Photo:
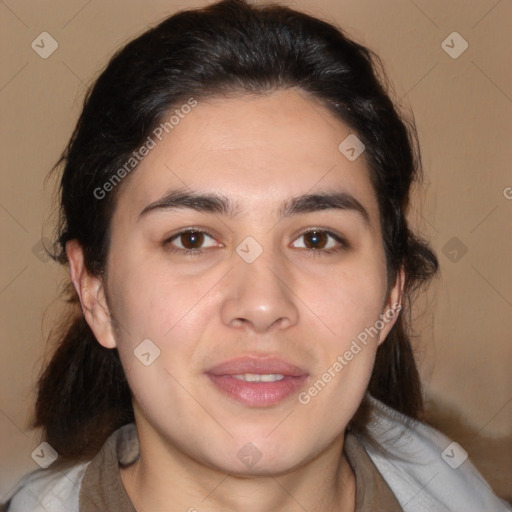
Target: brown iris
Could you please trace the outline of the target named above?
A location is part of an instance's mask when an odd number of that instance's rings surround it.
[[[187,249],[197,249],[201,247],[204,241],[204,235],[202,232],[192,231],[180,234],[180,240],[183,246]]]
[[[328,236],[325,232],[317,231],[312,231],[310,232],[304,233],[305,246],[310,249],[317,249],[321,248],[325,246],[328,240]],[[312,243],[310,245],[308,242],[309,239]]]

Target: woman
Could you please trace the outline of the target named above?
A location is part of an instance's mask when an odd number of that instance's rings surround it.
[[[181,11],[131,42],[113,58],[88,95],[78,124],[63,157],[58,261],[69,266],[77,309],[39,383],[35,425],[43,428],[47,449],[58,458],[46,469],[27,475],[13,494],[9,510],[124,511],[310,510],[323,511],[499,511],[506,510],[456,444],[420,422],[422,411],[420,381],[411,350],[409,314],[413,294],[436,274],[438,262],[430,247],[410,230],[406,218],[411,184],[420,177],[420,161],[413,124],[405,122],[388,97],[375,56],[330,24],[280,6],[254,7],[241,0],[226,0],[200,10]]]

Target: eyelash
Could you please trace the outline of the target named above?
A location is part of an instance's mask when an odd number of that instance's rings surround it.
[[[333,239],[340,244],[337,248],[325,249],[310,249],[306,248],[308,252],[311,256],[332,255],[351,248],[347,241],[338,235],[326,229],[314,228],[301,233],[295,240],[311,233],[319,233],[324,234]],[[208,249],[183,249],[174,247],[170,244],[173,240],[178,239],[183,235],[189,233],[197,233],[209,236],[210,238],[214,239],[214,236],[207,231],[199,229],[195,229],[191,228],[175,234],[165,240],[162,245],[167,248],[170,252],[193,256],[203,254]]]

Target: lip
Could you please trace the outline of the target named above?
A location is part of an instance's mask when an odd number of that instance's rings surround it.
[[[246,356],[232,359],[219,364],[206,371],[207,374],[216,376],[242,374],[247,373],[260,374],[280,374],[291,377],[298,377],[308,375],[307,371],[297,366],[287,362],[282,359],[274,357],[250,357]]]
[[[265,357],[240,357],[217,365],[205,372],[218,391],[244,405],[252,407],[267,407],[277,404],[300,390],[309,378],[308,372],[279,358]],[[284,376],[282,380],[271,382],[248,382],[235,378],[234,375],[243,373],[261,374],[280,374]]]

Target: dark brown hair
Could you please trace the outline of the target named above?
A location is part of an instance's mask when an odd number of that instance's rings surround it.
[[[389,286],[393,286],[398,271],[403,267],[406,275],[403,308],[386,341],[379,347],[369,389],[370,394],[409,417],[417,417],[423,408],[420,382],[410,343],[410,309],[413,296],[438,270],[438,260],[428,244],[411,231],[406,221],[411,185],[420,180],[421,164],[414,123],[406,120],[389,98],[387,83],[378,58],[368,49],[352,40],[332,24],[279,5],[251,6],[244,0],[225,0],[201,9],[181,11],[136,38],[114,56],[88,93],[74,133],[55,169],[63,167],[60,189],[60,216],[54,260],[67,264],[65,243],[75,238],[84,249],[86,269],[92,274],[104,276],[111,220],[117,195],[122,192],[122,182],[101,199],[95,192],[125,164],[169,112],[192,97],[197,99],[238,94],[264,94],[293,86],[318,101],[352,129],[365,145],[370,178],[378,200]],[[116,349],[105,349],[97,342],[80,309],[72,285],[67,286],[74,309],[58,333],[56,351],[40,377],[34,424],[43,428],[44,436],[64,460],[88,459],[96,453],[111,432],[134,419],[130,392]],[[364,432],[364,401],[351,424],[352,428]]]

